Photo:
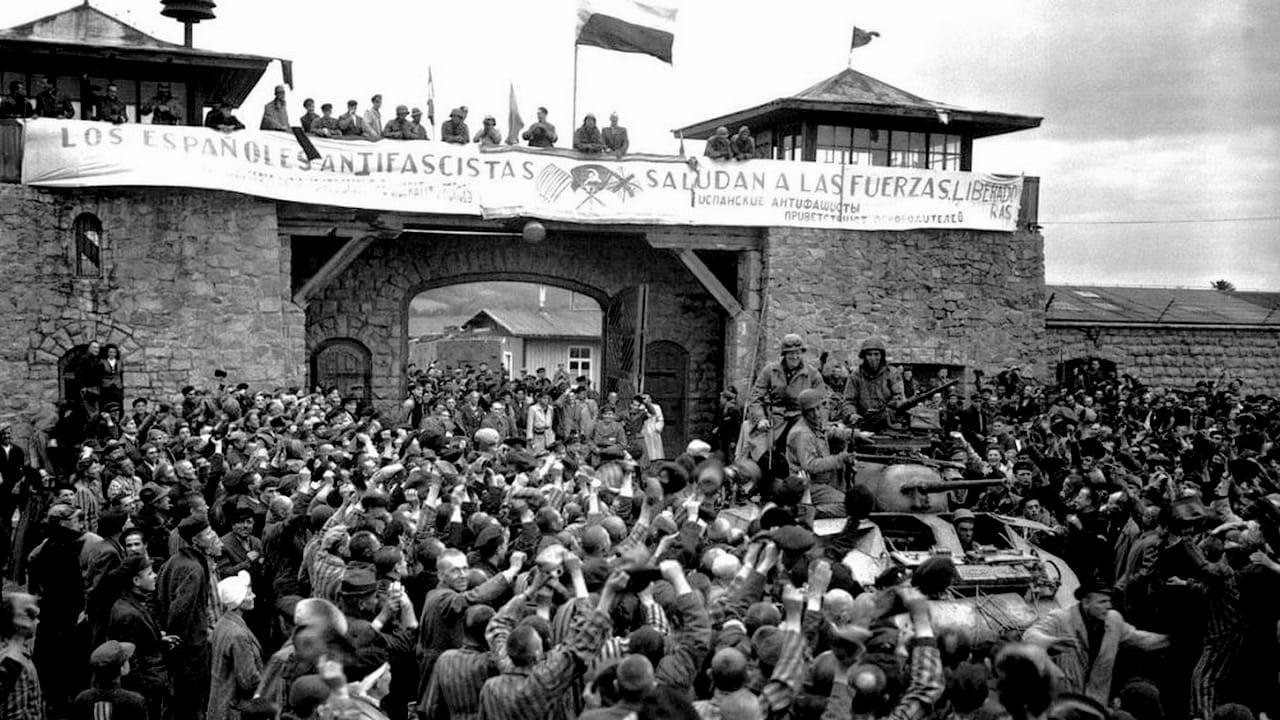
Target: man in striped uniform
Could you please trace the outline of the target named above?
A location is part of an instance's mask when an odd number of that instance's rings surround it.
[[[481,690],[488,679],[498,674],[498,665],[489,652],[485,639],[485,631],[496,612],[488,605],[476,605],[467,609],[464,618],[463,647],[445,651],[439,658],[429,679],[429,686],[419,710],[428,718],[447,717],[453,720],[475,720],[480,714],[479,702]]]

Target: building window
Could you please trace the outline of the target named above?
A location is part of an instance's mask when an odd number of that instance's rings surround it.
[[[777,148],[777,159],[784,160],[801,160],[803,151],[803,140],[798,127],[787,128],[782,130]]]
[[[817,129],[817,161],[830,164],[846,164],[851,162],[851,144],[852,132],[851,128],[841,126],[819,125]]]
[[[81,213],[74,221],[72,226],[75,246],[75,268],[77,276],[86,277],[100,277],[102,273],[102,223],[93,213]]]
[[[929,137],[930,148],[929,153],[929,168],[939,170],[960,170],[962,153],[960,135],[931,133]]]
[[[889,155],[888,132],[865,128],[855,128],[852,132],[852,150],[850,154],[850,164],[876,166],[889,166]]]
[[[571,377],[575,378],[579,376],[583,376],[592,377],[592,348],[589,346],[569,346],[568,353],[567,371]]]
[[[926,133],[921,133],[895,130],[890,132],[890,153],[891,165],[895,167],[920,168],[927,168]]]

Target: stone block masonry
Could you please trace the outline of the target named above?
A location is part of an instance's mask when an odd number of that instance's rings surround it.
[[[797,331],[809,344],[812,363],[824,350],[837,360],[857,361],[857,347],[866,336],[884,336],[892,362],[960,365],[992,374],[1010,366],[1020,366],[1026,374],[1040,376],[1053,369],[1044,358],[1044,241],[1040,234],[929,230],[878,232],[769,228],[764,251],[764,358],[776,359],[781,335]]]
[[[165,189],[45,190],[0,183],[0,272],[6,280],[0,287],[0,311],[7,320],[0,336],[0,420],[15,423],[16,434],[27,435],[30,419],[59,400],[59,359],[76,347],[92,340],[119,345],[125,366],[125,405],[137,397],[171,400],[184,384],[211,385],[215,368],[226,369],[230,382],[270,388],[304,383],[303,312],[289,301],[290,246],[278,237],[274,203],[230,193]],[[102,223],[101,274],[77,277],[73,222],[82,213],[93,213]]]
[[[1198,380],[1241,380],[1243,394],[1280,394],[1280,332],[1274,329],[1206,329],[1167,327],[1091,327],[1050,326],[1047,332],[1050,359],[1055,363],[1081,358],[1097,357],[1116,363],[1118,373],[1130,375],[1147,386],[1192,389]]]

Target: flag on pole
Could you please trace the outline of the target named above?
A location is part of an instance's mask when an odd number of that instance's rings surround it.
[[[879,37],[880,33],[873,31],[866,31],[854,25],[852,32],[851,44],[850,51],[869,44],[875,38]]]
[[[667,63],[672,63],[672,49],[677,10],[634,0],[579,0],[576,44],[592,46],[614,51],[647,54]]]
[[[516,95],[514,91],[514,84],[511,82],[509,94],[509,109],[507,143],[509,145],[516,145],[519,141],[519,134],[524,125],[524,123],[519,111]]]
[[[429,65],[428,72],[427,101],[427,117],[430,125],[434,128],[435,122],[434,91],[434,85],[431,67]]]

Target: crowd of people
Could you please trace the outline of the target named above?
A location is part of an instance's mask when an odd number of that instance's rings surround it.
[[[91,717],[230,720],[258,718],[688,718],[742,720],[789,718],[1035,718],[1244,720],[1274,709],[1280,666],[1277,648],[1280,529],[1280,407],[1236,382],[1201,382],[1192,390],[1160,390],[1092,364],[1049,387],[1010,370],[974,379],[968,400],[944,383],[904,376],[880,339],[862,343],[855,366],[807,363],[804,340],[788,334],[779,360],[763,367],[742,402],[726,390],[717,427],[683,447],[664,447],[662,411],[647,394],[620,397],[560,370],[511,377],[503,367],[409,368],[410,390],[397,408],[378,410],[333,388],[252,388],[219,371],[207,387],[187,386],[171,399],[129,398],[118,348],[91,353],[75,371],[79,397],[38,430],[26,452],[0,429],[0,474],[11,586],[0,606],[0,720]],[[854,478],[863,447],[912,427],[929,438],[944,477],[1003,479],[983,493],[969,491],[951,517],[967,555],[930,564],[985,562],[971,531],[976,515],[1012,518],[1042,547],[1063,557],[1080,581],[1077,600],[1007,637],[978,639],[967,629],[935,622],[921,567],[859,584],[846,561],[876,501]],[[836,535],[815,535],[815,517],[849,517]]]
[[[358,100],[348,100],[345,112],[335,116],[333,103],[322,103],[318,114],[314,98],[305,99],[298,127],[307,134],[323,138],[378,140],[431,140],[433,117],[424,126],[422,109],[401,104],[395,107],[393,117],[384,118],[382,94],[374,94],[366,111],[360,112]],[[39,76],[35,96],[29,96],[24,82],[11,81],[6,95],[0,96],[0,118],[74,118],[77,112],[68,95],[58,95],[52,78]],[[608,126],[600,127],[594,114],[587,113],[571,138],[573,150],[585,154],[606,154],[620,157],[628,152],[630,147],[627,129],[619,125],[617,112],[610,114]],[[461,106],[451,110],[448,119],[441,124],[438,140],[453,144],[476,144],[482,147],[500,146],[505,141],[493,115],[484,116],[481,127],[473,136],[467,124],[468,107]],[[89,88],[86,79],[87,107],[85,119],[118,124],[130,122],[128,106],[120,97],[116,83],[108,83],[101,93]],[[173,96],[170,83],[158,83],[155,95],[139,106],[138,113],[158,125],[183,125],[183,109]],[[285,85],[276,85],[272,100],[264,106],[259,130],[292,132]],[[539,106],[536,122],[518,135],[529,147],[552,148],[560,141],[555,126],[547,120],[548,110]],[[247,126],[235,116],[235,104],[219,99],[206,113],[203,126],[226,132],[242,130]],[[744,140],[734,137],[734,154]],[[517,144],[518,138],[510,137],[506,144]]]

